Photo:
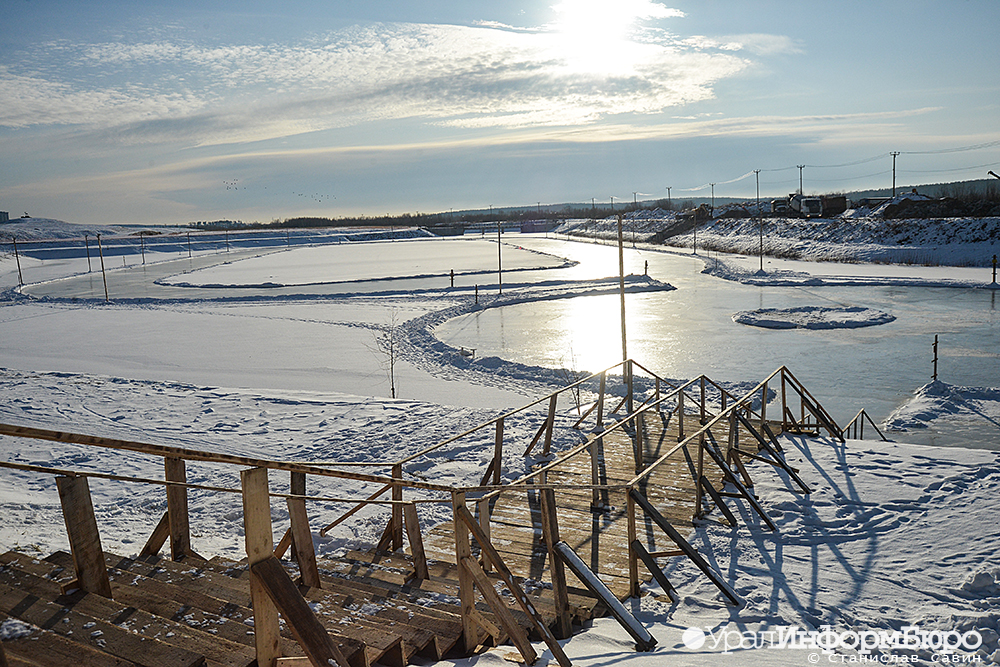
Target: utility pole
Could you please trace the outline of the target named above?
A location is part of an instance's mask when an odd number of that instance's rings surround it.
[[[711,189],[711,218],[714,219],[714,189],[715,183],[710,183]]]
[[[901,153],[898,151],[894,151],[890,153],[893,159],[892,174],[892,196],[894,199],[896,192],[896,157]]]
[[[612,215],[614,212],[614,201],[615,197],[613,196],[610,197],[611,205],[611,209]]]
[[[803,189],[803,170],[806,165],[796,165],[800,172],[800,180],[799,195],[801,196],[804,194]]]
[[[759,184],[759,177],[760,169],[754,170],[756,181],[756,205],[759,224],[760,240],[759,248],[760,266],[760,271],[763,272],[763,232],[762,213],[760,207]]]
[[[620,213],[617,218],[619,261],[620,310],[621,326],[621,333],[623,368],[623,374],[627,387],[628,405],[627,410],[631,415],[632,409],[632,396],[631,391],[632,387],[631,366],[628,362],[626,328],[625,294],[624,279],[623,242],[623,218]]]
[[[668,192],[668,210],[672,210],[671,192],[672,186],[667,186],[666,188]]]

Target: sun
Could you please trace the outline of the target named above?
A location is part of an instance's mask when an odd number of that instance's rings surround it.
[[[682,16],[677,10],[671,9],[651,0],[563,0],[552,7],[557,19],[551,25],[558,55],[571,72],[605,75],[629,75],[650,47],[633,39],[635,31],[642,20]]]

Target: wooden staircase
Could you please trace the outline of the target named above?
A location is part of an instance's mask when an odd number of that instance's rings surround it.
[[[35,626],[27,636],[2,642],[8,663],[12,666],[60,666],[93,667],[137,665],[152,667],[247,666],[256,665],[248,566],[223,559],[174,561],[156,557],[129,558],[105,554],[114,599],[63,588],[75,578],[71,554],[59,551],[42,560],[14,552],[0,554],[0,615]],[[462,628],[457,567],[452,563],[431,561],[427,579],[416,579],[409,556],[371,552],[351,552],[335,560],[319,560],[323,589],[301,588],[305,598],[352,667],[368,667],[376,662],[387,667],[403,667],[416,659],[435,660],[462,652]],[[572,619],[579,624],[605,612],[602,605],[584,589],[571,589]],[[540,587],[528,594],[549,626],[556,621],[550,588]],[[287,628],[282,624],[282,655],[304,655]],[[476,639],[481,649],[508,641],[502,630],[491,637],[485,633]],[[536,635],[529,620],[510,599],[512,613],[527,634]],[[477,606],[482,616],[500,628],[489,607],[480,600]]]

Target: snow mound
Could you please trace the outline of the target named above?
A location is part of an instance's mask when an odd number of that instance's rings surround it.
[[[984,419],[1000,427],[1000,389],[956,386],[935,380],[917,389],[911,399],[891,413],[885,422],[886,428],[892,431],[905,431],[911,428],[927,428],[929,423],[943,416],[960,417],[980,420]]]
[[[0,238],[15,238],[19,241],[53,240],[58,239],[81,239],[85,236],[93,237],[99,234],[109,236],[127,234],[130,230],[119,226],[103,225],[85,225],[44,218],[18,218],[6,223],[0,224]]]
[[[767,308],[738,312],[731,317],[737,323],[764,328],[781,329],[803,328],[808,329],[827,329],[856,328],[879,325],[894,321],[895,316],[876,309],[857,307],[837,307],[803,306],[783,309]]]

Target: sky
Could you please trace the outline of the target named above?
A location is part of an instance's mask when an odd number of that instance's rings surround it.
[[[995,27],[1000,25],[1000,4],[996,0],[787,2],[778,0],[662,2],[651,0],[436,1],[356,0],[271,2],[4,0],[0,36],[0,210],[81,223],[177,224],[219,219],[266,222],[300,216],[341,217],[558,204],[709,197],[755,197],[758,179],[762,197],[782,196],[800,187],[810,194],[892,186],[894,157],[898,186],[977,179],[1000,167],[1000,61]]]

